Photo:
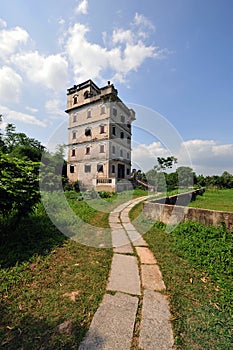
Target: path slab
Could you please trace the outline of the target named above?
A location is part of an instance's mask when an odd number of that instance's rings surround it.
[[[119,229],[123,228],[123,227],[120,222],[113,222],[115,223],[111,222],[110,221],[109,225],[111,229]]]
[[[141,267],[142,283],[143,288],[150,290],[154,290],[161,291],[166,289],[165,285],[162,278],[162,275],[158,266],[159,265],[143,265],[142,263]]]
[[[155,258],[152,252],[149,248],[145,247],[136,247],[136,250],[142,264],[155,264],[157,263]]]
[[[131,244],[126,244],[128,245],[125,245],[113,248],[114,253],[127,254],[133,254],[134,252],[132,247]]]
[[[145,290],[143,301],[142,311],[141,332],[140,330],[139,346],[145,350],[172,350],[174,342],[172,328],[170,320],[171,316],[169,309],[169,305],[166,296],[162,295],[161,293]]]
[[[129,238],[128,238],[124,229],[122,228],[120,229],[118,229],[112,230],[112,246],[114,247],[118,247],[123,246],[127,244],[130,244]]]
[[[134,229],[135,230],[127,230],[127,233],[131,241],[134,246],[148,246],[147,242],[143,239],[140,233]]]
[[[130,219],[128,215],[129,214],[123,214],[122,216],[121,214],[121,218],[120,216],[122,223],[130,223]]]
[[[135,256],[130,256],[119,254],[114,254],[112,262],[110,276],[108,285],[106,290],[119,291],[135,295],[141,295],[140,284],[140,280],[137,259]]]
[[[138,304],[138,298],[121,293],[117,293],[114,295],[105,294],[104,298],[93,319],[89,330],[86,336],[79,346],[79,350],[130,350],[132,336],[133,336],[134,323]]]
[[[136,247],[142,247],[140,246],[144,247],[148,247],[148,243],[142,238],[138,238],[138,239],[132,242],[133,246]]]
[[[128,231],[131,230],[135,231],[135,227],[130,223],[123,223],[124,228]]]

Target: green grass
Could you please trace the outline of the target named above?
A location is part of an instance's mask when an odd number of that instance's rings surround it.
[[[15,225],[9,223],[1,226],[0,265],[0,311],[1,315],[0,328],[0,349],[68,349],[77,348],[80,341],[83,337],[100,302],[105,291],[112,255],[112,249],[97,249],[78,244],[62,235],[50,221],[41,204],[35,214]],[[94,210],[90,211],[87,203],[74,201],[72,209],[90,223],[105,227],[107,221],[105,213],[101,217],[99,212]],[[64,332],[60,331],[59,326],[67,320],[68,324]]]
[[[196,200],[190,203],[190,207],[202,208],[206,209],[215,210],[225,211],[232,212],[233,210],[233,189],[225,189],[221,190],[213,189],[207,189],[202,196],[197,196]]]
[[[145,240],[149,243],[150,248],[154,253],[160,267],[167,288],[165,292],[169,297],[171,307],[176,349],[230,349],[232,345],[232,331],[233,327],[232,316],[232,292],[233,288],[232,279],[233,270],[232,261],[232,233],[228,232],[222,227],[209,227],[196,223],[187,223],[181,224],[172,232],[168,233],[164,230],[165,225],[161,223],[156,223],[150,229],[148,233],[144,235]],[[132,221],[138,216],[138,222],[147,221],[140,215],[142,204],[139,204],[131,210],[130,215]]]

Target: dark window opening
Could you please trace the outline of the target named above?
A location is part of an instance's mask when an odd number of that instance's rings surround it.
[[[103,164],[98,164],[97,167],[97,172],[102,172],[103,174]]]
[[[128,167],[126,171],[128,176],[129,174],[130,176],[130,169]]]
[[[84,99],[87,99],[89,97],[89,93],[90,92],[86,91],[84,93]]]
[[[91,118],[91,111],[90,108],[87,112],[87,118]]]
[[[75,96],[73,98],[73,104],[77,104],[78,100],[78,98],[79,97]]]
[[[86,147],[86,154],[89,155],[90,153],[90,147]]]
[[[75,156],[75,149],[72,149],[71,156]]]
[[[131,130],[131,124],[129,123],[127,123],[127,128]]]
[[[127,142],[129,145],[131,140],[130,137],[127,137]]]
[[[115,108],[113,108],[113,115],[116,116],[117,116],[117,109]]]
[[[91,129],[90,128],[86,128],[85,131],[85,136],[91,136]]]
[[[90,173],[91,171],[91,165],[87,164],[86,163],[85,167],[84,171],[85,169],[85,173]]]
[[[105,129],[104,125],[101,125],[100,128],[100,134],[105,133]]]
[[[115,154],[115,146],[112,146],[112,153]]]
[[[122,131],[120,135],[121,139],[124,139],[124,133]]]
[[[112,165],[112,173],[115,173],[115,165]]]
[[[115,135],[116,135],[116,127],[114,125],[112,128],[112,134]]]
[[[74,140],[76,137],[76,132],[73,132],[72,137]]]
[[[74,165],[70,165],[70,173],[74,173]]]

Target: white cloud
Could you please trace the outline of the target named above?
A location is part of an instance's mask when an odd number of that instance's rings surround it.
[[[46,124],[43,122],[39,120],[34,116],[16,111],[10,109],[2,105],[0,105],[0,111],[4,118],[4,122],[15,121],[19,121],[27,124],[31,124],[36,125],[42,127],[46,127]]]
[[[22,44],[24,44],[28,41],[29,37],[29,34],[22,28],[18,26],[10,30],[4,29],[0,30],[0,56],[3,60],[7,60],[14,52],[18,51]]]
[[[189,140],[183,142],[178,153],[173,155],[178,158],[178,162],[177,167],[182,166],[191,166],[197,174],[211,175],[216,174],[222,174],[226,170],[233,174],[233,144],[218,145],[215,140]],[[133,164],[136,165],[145,172],[153,168],[156,163],[157,157],[166,157],[171,155],[169,151],[159,142],[154,142],[148,145],[140,144],[133,148],[132,154]],[[186,164],[183,157],[187,152],[190,154],[191,164]],[[187,159],[186,155],[184,159]]]
[[[65,117],[65,115],[64,111],[62,107],[62,104],[61,99],[55,98],[54,99],[48,100],[45,104],[45,108],[47,113],[57,117],[61,116]]]
[[[28,106],[26,106],[25,109],[32,113],[37,113],[38,111],[38,109]]]
[[[13,69],[7,66],[3,66],[0,70],[0,101],[3,102],[18,102],[21,94],[21,92],[23,81],[20,75],[16,73]]]
[[[133,42],[134,38],[133,37],[134,35],[132,31],[130,30],[125,30],[121,28],[113,31],[112,38],[113,44],[122,43],[128,43]]]
[[[0,19],[0,27],[3,28],[7,27],[7,22],[1,18]]]
[[[155,28],[154,24],[143,15],[138,13],[135,13],[134,22],[132,23],[138,26],[143,25],[145,27],[147,27],[152,30],[155,30]]]
[[[86,0],[82,0],[79,4],[75,10],[76,13],[79,14],[87,14],[88,12],[88,1]]]
[[[139,144],[132,148],[132,154],[133,168],[134,166],[138,168],[139,168],[144,172],[146,172],[154,167],[157,163],[157,157],[166,157],[170,156],[170,152],[164,148],[160,142],[154,142],[148,145],[144,144]]]
[[[11,59],[14,64],[23,72],[24,72],[29,80],[35,83],[38,83],[55,90],[64,89],[65,85],[67,81],[68,71],[68,64],[65,58],[58,54],[45,57],[41,55],[36,51],[27,53],[14,55]]]
[[[75,77],[78,81],[86,80],[88,78],[104,80],[102,76],[106,70],[110,70],[112,73],[112,79],[123,82],[131,71],[136,71],[147,58],[162,58],[164,55],[164,51],[152,45],[145,44],[138,33],[132,29],[115,29],[112,34],[111,41],[112,46],[110,48],[104,47],[98,44],[90,42],[86,37],[86,35],[89,31],[88,26],[78,23],[75,24],[75,25],[69,28],[67,35],[66,52],[73,65]],[[107,41],[107,37],[106,33],[103,33],[103,38],[105,45]]]

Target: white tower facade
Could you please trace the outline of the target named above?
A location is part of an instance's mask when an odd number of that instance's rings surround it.
[[[131,125],[135,118],[135,112],[127,107],[120,99],[114,85],[109,82],[106,86],[99,88],[91,79],[67,90],[67,107],[66,111],[69,116],[69,125],[68,132],[69,136],[68,147],[68,177],[70,182],[79,181],[85,188],[89,189],[93,188],[98,191],[116,191],[121,189],[123,183],[130,179],[131,169]]]

